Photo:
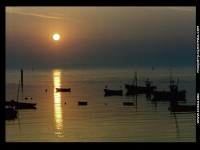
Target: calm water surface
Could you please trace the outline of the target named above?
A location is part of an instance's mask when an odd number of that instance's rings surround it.
[[[33,70],[24,70],[24,85],[23,92],[20,88],[19,101],[28,102],[33,102],[37,103],[37,110],[19,110],[18,118],[14,120],[6,121],[6,142],[94,142],[182,142],[196,142],[196,113],[191,113],[177,114],[172,113],[168,110],[169,102],[153,102],[145,97],[147,95],[130,96],[126,96],[126,91],[124,87],[124,83],[131,83],[134,76],[135,69],[131,68],[116,69],[65,69]],[[196,104],[195,91],[195,69],[179,68],[172,73],[175,82],[179,76],[179,90],[187,90],[186,97],[187,100],[185,104]],[[145,85],[144,81],[148,78],[153,81],[153,85],[157,86],[157,90],[168,90],[169,80],[169,68],[153,69],[137,69],[138,81],[138,85]],[[20,78],[20,70],[6,70],[6,101],[17,98],[18,85]],[[103,90],[106,85],[112,89],[123,89],[123,96],[116,96],[104,97],[104,92]],[[71,88],[71,92],[58,93],[54,90],[57,87]],[[78,101],[88,101],[88,106],[78,106]],[[125,101],[134,102],[134,106],[122,106]],[[28,100],[23,99],[28,96]],[[46,93],[45,89],[49,90]]]

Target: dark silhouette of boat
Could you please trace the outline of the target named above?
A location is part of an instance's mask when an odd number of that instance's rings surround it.
[[[88,103],[84,101],[78,101],[78,105],[81,106],[87,105]]]
[[[132,84],[125,84],[125,88],[127,89],[127,94],[125,95],[129,95],[134,94],[132,95],[139,94],[151,94],[156,88],[156,86],[151,86],[152,81],[151,83],[148,79],[147,77],[147,80],[145,82],[146,86],[138,86],[137,83],[137,73],[135,73],[135,77]]]
[[[197,106],[195,105],[180,105],[178,104],[178,100],[175,99],[171,99],[170,102],[170,107],[168,109],[172,112],[196,112],[197,108]]]
[[[169,109],[170,111],[175,112],[196,112],[197,108],[196,105],[178,105],[174,106],[170,106]]]
[[[104,89],[105,94],[103,95],[106,96],[123,96],[123,90],[116,90]]]
[[[17,118],[17,110],[11,107],[6,107],[5,110],[5,119],[8,120],[13,120]]]
[[[153,100],[166,100],[168,101],[172,99],[174,100],[185,101],[186,99],[186,92],[185,90],[179,91],[178,90],[178,84],[179,80],[178,78],[177,85],[175,85],[173,80],[170,81],[170,87],[169,85],[170,91],[153,91],[153,93],[152,93],[154,96]]]
[[[6,106],[15,107],[15,109],[36,109],[36,104],[38,103],[30,103],[20,102],[12,100],[10,101],[6,101],[5,104]]]
[[[134,103],[132,102],[123,102],[123,105],[126,106],[134,106]]]
[[[56,88],[56,92],[71,92],[71,88]]]

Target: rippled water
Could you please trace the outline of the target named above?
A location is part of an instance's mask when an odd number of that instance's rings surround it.
[[[23,92],[20,88],[19,101],[37,102],[37,110],[19,110],[18,118],[14,120],[6,121],[6,142],[12,141],[16,142],[20,141],[35,142],[122,142],[196,142],[196,113],[172,113],[168,110],[169,102],[159,102],[155,103],[150,100],[146,99],[146,95],[130,96],[125,96],[126,92],[124,84],[133,80],[135,68],[117,68],[113,69],[63,69],[41,70],[24,70],[24,85]],[[165,68],[159,68],[152,70],[151,69],[137,68],[138,85],[143,85],[147,77],[153,81],[153,85],[157,86],[157,90],[168,90],[169,80],[169,69]],[[176,82],[179,76],[179,88],[187,90],[186,97],[187,99],[186,104],[196,104],[195,93],[195,69],[179,68],[173,71],[173,78]],[[20,77],[20,70],[6,70],[6,100],[16,99],[17,96],[18,84]],[[104,97],[104,92],[103,90],[106,85],[112,89],[117,89],[122,88],[124,95],[118,96]],[[71,93],[55,93],[55,87],[71,87]],[[78,101],[88,101],[88,106],[78,106]],[[123,106],[124,101],[129,101],[134,102],[134,106]],[[23,99],[28,96],[28,100]],[[46,88],[48,91],[44,92]]]

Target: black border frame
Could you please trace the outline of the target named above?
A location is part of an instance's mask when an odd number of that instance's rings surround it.
[[[2,21],[1,22],[0,34],[1,44],[0,43],[1,51],[1,59],[4,63],[0,63],[1,67],[1,72],[2,70],[0,81],[1,79],[1,87],[2,85],[1,92],[0,113],[4,117],[0,117],[2,119],[0,125],[0,142],[6,143],[5,142],[5,118],[4,120],[5,115],[4,109],[5,105],[5,68],[6,70],[5,63],[6,54],[5,51],[6,50],[5,43],[5,35],[6,37],[5,28],[5,8],[8,6],[159,6],[195,6],[196,8],[196,27],[200,25],[198,18],[200,18],[200,11],[199,4],[200,4],[199,0],[170,0],[166,1],[150,0],[143,1],[139,0],[119,0],[114,2],[112,1],[106,1],[100,0],[102,1],[92,0],[66,0],[68,1],[63,0],[57,1],[59,0],[31,0],[27,1],[21,0],[0,0],[0,17]],[[197,119],[196,122],[196,143],[200,143],[200,127],[199,122],[197,125]],[[200,84],[199,86],[200,77],[199,73],[196,72],[196,93],[200,93]],[[197,67],[197,58],[198,60],[197,53],[197,49],[196,51],[196,56],[195,60],[196,64],[196,69]],[[197,36],[196,34],[196,38],[197,40]],[[197,117],[197,112],[196,115]]]

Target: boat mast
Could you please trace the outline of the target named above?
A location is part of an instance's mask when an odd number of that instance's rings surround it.
[[[137,87],[137,70],[135,73],[136,85]]]
[[[171,90],[174,84],[174,81],[172,79],[172,64],[171,67],[169,70],[170,71],[169,80],[170,86],[169,84],[170,90]]]
[[[178,90],[178,86],[179,82],[179,78],[178,76],[177,87],[177,92]]]
[[[17,98],[17,103],[18,101],[19,90],[20,84],[20,79],[19,81],[18,89]]]

